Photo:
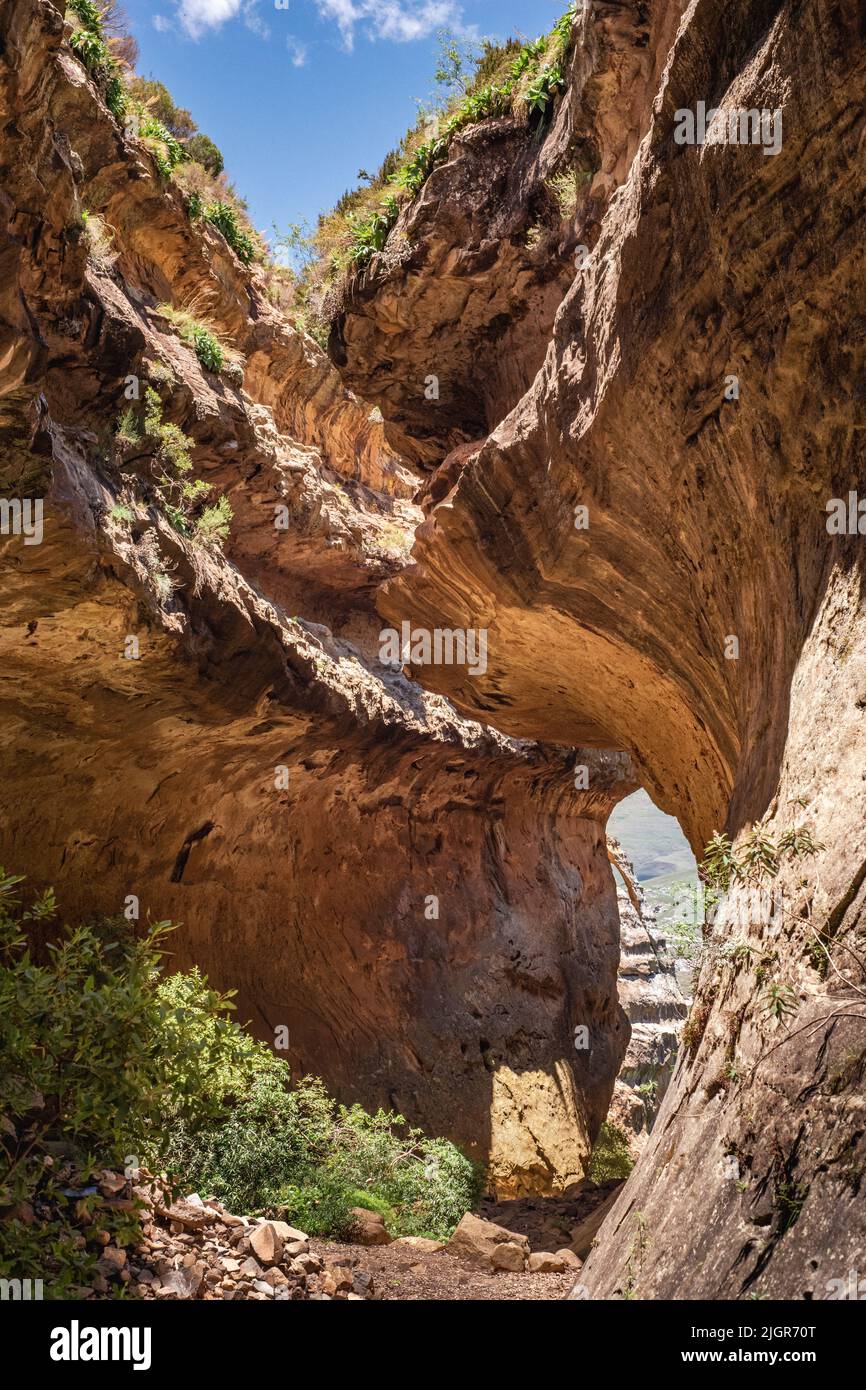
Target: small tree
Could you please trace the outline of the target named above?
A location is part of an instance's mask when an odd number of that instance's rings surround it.
[[[198,133],[187,140],[185,147],[189,158],[202,165],[215,179],[223,172],[224,164],[222,153],[212,140],[206,134]]]

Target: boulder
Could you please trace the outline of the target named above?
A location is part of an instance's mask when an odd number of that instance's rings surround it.
[[[399,1237],[393,1241],[393,1246],[404,1248],[418,1254],[433,1254],[445,1248],[444,1242],[428,1238],[416,1236]]]
[[[568,1268],[576,1271],[582,1269],[583,1261],[575,1253],[572,1249],[566,1248],[556,1251],[556,1256],[563,1261]]]
[[[492,1268],[496,1270],[521,1273],[525,1270],[527,1257],[525,1248],[511,1240],[495,1245],[491,1257]]]
[[[370,1246],[382,1245],[391,1243],[391,1238],[385,1226],[384,1219],[381,1214],[361,1207],[353,1207],[350,1212],[353,1222],[351,1233],[351,1239],[358,1244]]]
[[[273,1220],[268,1223],[286,1244],[302,1243],[306,1245],[309,1239],[307,1234],[280,1220]]]
[[[266,1221],[253,1229],[250,1234],[249,1239],[250,1246],[256,1257],[263,1266],[268,1267],[279,1263],[283,1258],[285,1241],[277,1228],[278,1223]]]
[[[448,1251],[464,1261],[490,1269],[494,1268],[513,1269],[518,1267],[516,1251],[520,1254],[519,1270],[523,1269],[530,1252],[528,1239],[493,1223],[482,1219],[470,1213],[466,1213],[448,1242],[446,1247]],[[514,1247],[498,1258],[505,1263],[494,1264],[494,1256],[498,1248],[504,1246]]]
[[[570,1266],[560,1255],[542,1251],[530,1254],[528,1262],[528,1271],[535,1273],[559,1273],[564,1272]],[[569,1251],[569,1255],[576,1261],[576,1257]]]

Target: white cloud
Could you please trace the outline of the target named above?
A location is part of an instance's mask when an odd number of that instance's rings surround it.
[[[153,16],[152,24],[154,28],[160,33],[170,32],[172,25],[171,20],[158,13]]]
[[[336,23],[346,48],[352,49],[356,27],[362,26],[370,39],[387,39],[398,42],[409,42],[427,37],[443,25],[462,30],[461,8],[457,0],[315,0],[321,17]]]
[[[258,0],[245,0],[243,11],[244,22],[249,30],[265,41],[269,40],[271,36],[271,29],[262,18],[256,6]]]
[[[309,51],[309,46],[291,35],[287,37],[287,47],[291,56],[292,65],[298,68],[305,66],[307,62]]]
[[[402,42],[424,39],[441,27],[449,27],[461,32],[469,32],[463,24],[460,0],[314,0],[320,17],[336,25],[344,46],[350,51],[359,28],[370,40],[380,39]],[[229,21],[241,17],[249,29],[264,39],[270,38],[271,31],[258,8],[259,0],[175,0],[180,26],[190,38],[199,39],[208,31],[220,28]],[[297,66],[306,62],[308,48],[301,41],[289,38],[289,49]],[[162,33],[170,24],[162,15],[155,15],[153,24]],[[295,5],[301,0],[289,0]]]
[[[209,29],[220,27],[227,21],[236,17],[244,7],[244,0],[179,0],[179,17],[183,28],[190,37],[199,38]]]

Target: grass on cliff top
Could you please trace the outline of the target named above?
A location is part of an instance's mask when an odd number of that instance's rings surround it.
[[[385,245],[403,207],[419,194],[432,170],[447,157],[452,139],[468,126],[491,117],[516,114],[528,121],[545,118],[554,99],[564,88],[564,67],[572,37],[576,8],[573,4],[547,34],[526,45],[513,38],[500,45],[485,41],[470,59],[472,70],[467,72],[467,56],[453,39],[444,35],[437,81],[446,88],[447,96],[432,108],[421,108],[418,118],[373,177],[362,173],[366,182],[344,194],[331,212],[322,215],[314,232],[306,237],[306,253],[298,292],[299,310],[306,315],[306,328],[322,316],[326,295],[347,273],[364,267]],[[295,247],[305,240],[295,228]]]
[[[67,0],[66,19],[74,26],[69,45],[87,71],[117,121],[150,151],[161,180],[176,182],[186,194],[191,218],[206,220],[219,229],[244,265],[267,260],[267,246],[249,221],[247,205],[225,175],[222,153],[211,139],[199,131],[190,113],[176,104],[163,83],[135,75],[133,68],[138,54],[137,45],[130,34],[122,7],[112,0],[96,5],[93,0]]]
[[[59,926],[53,891],[25,902],[19,877],[0,872],[0,1172],[0,1277],[42,1279],[46,1298],[74,1297],[91,1283],[106,1233],[121,1246],[136,1241],[139,1214],[105,1206],[94,1186],[102,1169],[126,1171],[141,1165],[177,1176],[177,1191],[217,1195],[234,1212],[278,1214],[314,1234],[340,1236],[350,1225],[349,1208],[366,1202],[385,1212],[392,1234],[447,1236],[478,1197],[479,1173],[454,1145],[407,1127],[399,1115],[338,1105],[316,1077],[293,1081],[288,1063],[233,1020],[231,996],[213,991],[200,971],[170,974],[165,970],[169,922],[138,926],[122,918]]]

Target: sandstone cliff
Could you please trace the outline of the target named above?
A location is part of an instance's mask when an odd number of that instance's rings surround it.
[[[855,0],[739,0],[733,5],[663,0],[653,5],[581,6],[568,93],[542,149],[524,157],[527,171],[552,169],[570,137],[595,149],[594,175],[565,241],[588,246],[555,313],[543,362],[532,330],[525,361],[509,366],[509,391],[464,364],[480,350],[473,296],[502,299],[496,273],[512,274],[514,223],[485,224],[466,274],[466,314],[427,359],[429,309],[409,271],[382,258],[336,325],[339,359],[358,393],[375,392],[376,329],[399,301],[407,379],[388,379],[378,398],[397,428],[416,428],[411,402],[419,375],[454,361],[461,383],[427,466],[448,462],[460,409],[477,448],[451,472],[418,532],[411,567],[384,586],[381,611],[417,622],[485,623],[491,656],[483,676],[436,667],[422,673],[423,682],[514,735],[628,749],[658,804],[678,816],[699,858],[713,832],[728,832],[745,871],[712,928],[676,1074],[643,1158],[600,1236],[583,1278],[593,1297],[818,1297],[862,1255],[864,1147],[864,690],[866,663],[862,535],[829,533],[827,503],[863,486],[863,164],[866,19]],[[422,289],[457,303],[465,249],[442,255],[453,225],[474,228],[472,207],[484,208],[484,162],[474,152],[509,135],[495,128],[458,143],[411,215],[447,278]],[[765,112],[783,138],[742,145],[725,139],[728,111]],[[701,144],[676,143],[677,113],[703,104],[726,112]],[[768,879],[783,908],[769,920],[753,908],[753,890]],[[636,101],[606,103],[624,75]]]
[[[603,827],[614,804],[640,780],[682,824],[697,855],[721,831],[741,872],[707,929],[704,958],[673,1079],[637,1167],[598,1236],[581,1281],[592,1297],[826,1297],[827,1281],[855,1267],[864,1243],[864,730],[866,654],[861,535],[829,533],[826,504],[863,486],[863,164],[866,25],[858,0],[671,0],[578,8],[564,94],[534,129],[506,115],[462,131],[364,272],[342,288],[327,359],[276,315],[218,233],[194,225],[141,146],[125,138],[64,43],[62,17],[53,0],[9,0],[0,19],[2,212],[0,354],[4,497],[47,499],[43,545],[3,537],[3,779],[0,855],[9,866],[57,886],[68,906],[116,910],[134,893],[145,911],[182,920],[177,956],[236,986],[263,1037],[288,1025],[293,1062],[323,1073],[343,1096],[394,1106],[488,1161],[501,1194],[559,1190],[581,1174],[589,1143],[605,1115],[628,1034],[615,991],[619,925]],[[224,552],[177,533],[153,492],[151,461],[115,446],[128,376],[159,387],[162,414],[192,438],[195,467],[235,510]],[[387,669],[376,658],[381,620],[423,629],[486,629],[485,670],[445,665]],[[700,104],[781,114],[781,146],[676,143],[677,113]],[[159,309],[201,296],[241,362],[244,383],[205,372]],[[85,206],[114,228],[113,261],[94,266],[80,233]],[[564,173],[576,180],[566,213],[555,191]],[[754,889],[770,887],[778,911],[755,908]]]
[[[61,10],[50,0],[11,0],[0,17],[2,216],[0,345],[4,499],[45,500],[43,543],[2,535],[3,790],[0,799],[0,862],[56,888],[69,913],[130,910],[183,923],[173,942],[179,964],[200,964],[220,987],[238,987],[240,1012],[270,1041],[287,1028],[292,1065],[324,1075],[343,1099],[396,1108],[413,1122],[457,1139],[490,1167],[493,1187],[505,1194],[558,1189],[580,1177],[590,1143],[604,1116],[628,1032],[616,995],[617,911],[603,833],[608,811],[635,783],[624,754],[548,750],[463,718],[445,701],[379,661],[375,586],[404,565],[419,513],[410,500],[420,481],[315,344],[282,321],[217,230],[191,219],[144,146],[121,130],[66,44]],[[160,420],[186,435],[194,470],[234,511],[224,550],[172,525],[155,475],[154,442],[120,440],[117,420],[149,399]],[[206,371],[167,310],[198,304],[234,347],[231,374]],[[81,229],[84,210],[109,228],[110,249],[95,258]],[[574,790],[576,758],[593,768],[590,789]],[[574,1050],[576,1025],[591,1028],[592,1051]]]

